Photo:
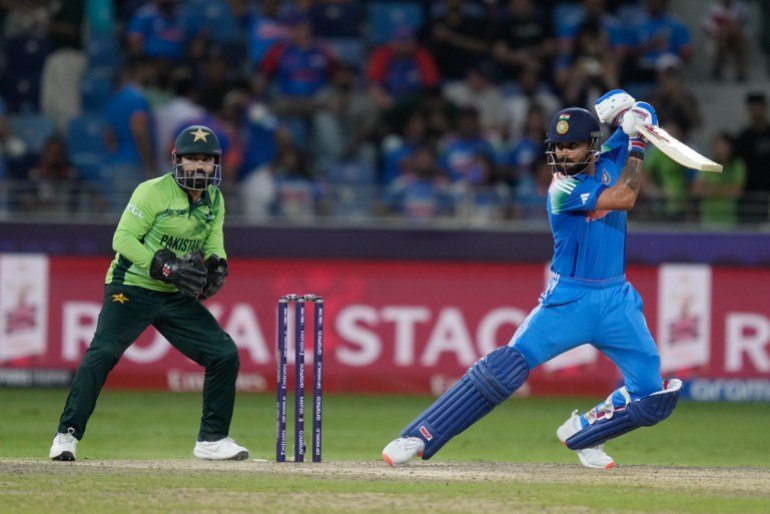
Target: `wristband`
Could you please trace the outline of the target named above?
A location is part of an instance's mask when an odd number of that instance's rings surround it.
[[[646,148],[646,142],[642,138],[634,137],[629,139],[629,155],[638,158],[643,159],[645,154]]]

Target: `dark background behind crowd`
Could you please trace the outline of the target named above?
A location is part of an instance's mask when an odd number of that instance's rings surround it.
[[[206,124],[219,135],[229,216],[251,221],[292,220],[298,221],[453,220],[471,226],[490,226],[510,220],[543,220],[550,172],[544,161],[542,141],[552,115],[565,105],[592,107],[596,97],[618,86],[655,105],[663,128],[726,166],[722,175],[688,171],[656,150],[648,151],[646,183],[634,215],[638,220],[690,222],[717,227],[768,222],[770,187],[770,123],[767,104],[770,2],[730,1],[679,2],[660,0],[617,1],[449,0],[437,1],[271,0],[0,0],[0,214],[116,218],[137,182],[168,172],[174,135],[188,124]],[[735,105],[730,119],[709,117],[722,103]]]

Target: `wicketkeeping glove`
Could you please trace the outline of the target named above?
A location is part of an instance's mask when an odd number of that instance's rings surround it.
[[[224,283],[225,282],[225,278],[228,274],[228,268],[227,261],[223,258],[218,257],[216,254],[211,254],[207,260],[206,258],[205,265],[208,273],[205,286],[204,286],[202,294],[198,298],[202,300],[209,298],[218,292]]]
[[[620,89],[615,89],[606,93],[596,100],[595,105],[595,110],[600,121],[609,124],[613,130],[620,124],[622,116],[626,111],[634,105],[635,99],[625,91]]]
[[[172,284],[183,293],[195,298],[201,294],[206,283],[207,272],[203,259],[203,254],[199,251],[193,252],[180,258],[171,250],[165,248],[157,251],[154,255],[150,267],[149,273],[151,278]]]

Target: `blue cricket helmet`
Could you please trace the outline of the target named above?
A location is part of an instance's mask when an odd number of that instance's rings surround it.
[[[545,141],[547,162],[552,167],[552,171],[568,175],[574,175],[587,171],[594,159],[594,155],[599,151],[602,139],[601,128],[598,121],[588,110],[577,107],[571,107],[559,111],[553,118]],[[557,144],[588,142],[588,149],[582,161],[574,162],[559,161],[556,156]]]
[[[557,113],[552,120],[545,143],[572,142],[579,142],[583,141],[590,142],[593,138],[601,136],[601,129],[598,121],[588,110],[577,107],[572,107],[561,110]]]

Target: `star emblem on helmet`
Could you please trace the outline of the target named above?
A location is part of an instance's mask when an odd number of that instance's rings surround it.
[[[197,128],[197,130],[193,132],[191,132],[191,134],[194,138],[193,142],[201,141],[206,142],[207,142],[207,136],[211,135],[209,134],[211,133],[205,131],[200,128]]]

